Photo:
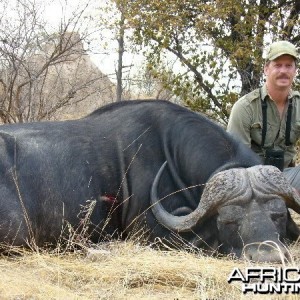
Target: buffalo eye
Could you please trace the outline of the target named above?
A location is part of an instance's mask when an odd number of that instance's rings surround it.
[[[219,220],[223,223],[237,223],[242,216],[244,215],[244,211],[242,207],[234,205],[229,205],[219,208],[218,212],[219,214]]]
[[[237,224],[237,220],[236,219],[220,218],[219,217],[218,221],[223,224],[226,225],[232,225]]]
[[[239,221],[235,218],[234,217],[230,218],[230,216],[219,215],[218,220],[218,222],[222,223],[224,225],[233,225],[237,224],[237,221]]]
[[[270,215],[271,219],[275,222],[277,222],[281,221],[286,218],[286,213],[282,212],[271,212]]]
[[[233,205],[228,205],[223,207],[219,208],[218,213],[219,213],[218,218],[218,224],[224,226],[226,226],[228,230],[233,229],[237,230],[236,229],[237,226],[239,226],[240,220],[242,217],[244,213],[243,208],[239,206]]]
[[[264,206],[264,210],[269,213],[270,218],[276,223],[279,223],[285,220],[287,216],[287,210],[285,202],[282,199],[278,198],[276,200],[276,198],[267,202]]]

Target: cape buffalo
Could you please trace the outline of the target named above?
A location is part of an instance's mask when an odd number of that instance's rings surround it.
[[[229,135],[225,130],[205,117],[180,106],[161,100],[137,100],[111,104],[101,108],[82,119],[57,122],[40,122],[24,124],[4,125],[0,126],[0,242],[21,246],[33,241],[38,245],[57,242],[66,223],[75,229],[81,226],[85,215],[89,216],[92,241],[99,241],[109,234],[124,237],[133,232],[143,234],[151,243],[157,239],[175,247],[187,245],[234,254],[239,257],[243,255],[254,261],[278,261],[282,257],[274,249],[274,244],[284,255],[288,255],[283,244],[288,240],[295,240],[299,235],[299,230],[291,218],[287,207],[300,211],[300,197],[277,168],[270,166],[262,166],[259,158],[252,151]],[[93,204],[92,212],[87,211],[88,204]]]

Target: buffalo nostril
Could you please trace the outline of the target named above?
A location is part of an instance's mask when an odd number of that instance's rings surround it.
[[[257,243],[253,243],[245,245],[243,251],[243,256],[248,260],[255,262],[265,262],[280,263],[284,263],[288,261],[291,261],[291,255],[283,244],[279,242],[269,241],[264,241],[266,242]]]

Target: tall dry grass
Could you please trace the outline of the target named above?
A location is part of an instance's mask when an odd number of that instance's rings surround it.
[[[206,257],[200,253],[192,253],[180,251],[158,251],[146,246],[142,246],[130,241],[125,242],[111,242],[98,245],[96,249],[88,249],[61,254],[54,251],[31,251],[19,250],[21,255],[5,256],[0,257],[0,270],[1,274],[0,287],[0,300],[13,299],[17,300],[58,299],[76,299],[80,300],[107,299],[238,299],[298,299],[298,295],[280,296],[243,295],[239,284],[228,284],[227,279],[234,267],[244,268],[252,264],[249,262],[234,260],[227,257],[218,258]],[[290,249],[294,260],[293,265],[299,265],[300,258],[298,242]]]
[[[90,246],[88,236],[89,217],[93,207],[93,203],[89,203],[84,209],[82,226],[76,230],[67,225],[63,230],[66,240],[62,236],[55,249],[42,249],[37,247],[33,239],[31,239],[31,250],[5,247],[8,254],[0,256],[0,300],[59,300],[134,299],[220,299],[224,300],[241,299],[298,299],[298,295],[275,296],[249,295],[243,295],[240,283],[229,284],[227,280],[234,267],[238,267],[242,270],[253,264],[244,261],[231,259],[230,257],[220,257],[216,258],[205,256],[200,252],[172,250],[167,251],[155,250],[148,246],[144,246],[139,232],[126,241],[121,242],[117,241],[98,244],[95,249]],[[300,262],[300,243],[298,242],[290,247],[291,266],[298,266]],[[298,215],[293,215],[298,224],[300,219]],[[0,245],[3,250],[5,245]]]

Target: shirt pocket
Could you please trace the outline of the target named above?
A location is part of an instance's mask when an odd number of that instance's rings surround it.
[[[295,122],[291,129],[290,138],[291,143],[296,143],[297,140],[300,139],[300,122]]]
[[[252,124],[250,130],[250,134],[251,140],[253,140],[256,144],[260,145],[261,144],[262,136],[262,124],[259,122],[257,122]]]

